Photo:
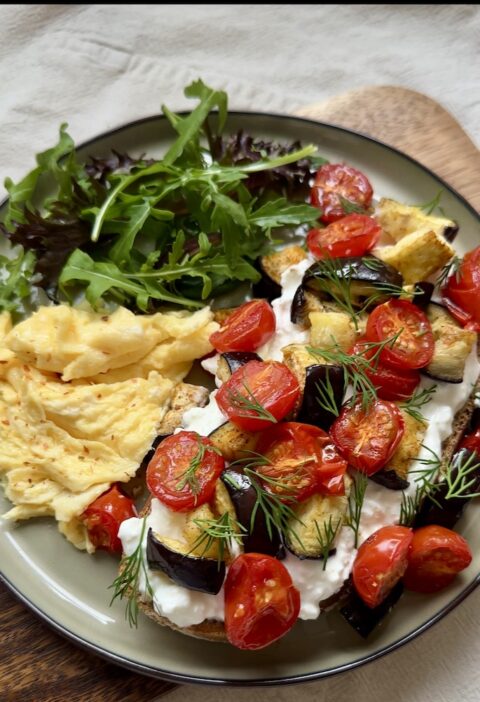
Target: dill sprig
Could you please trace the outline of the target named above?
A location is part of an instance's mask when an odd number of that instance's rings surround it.
[[[191,551],[198,551],[203,545],[203,553],[207,553],[216,543],[218,547],[218,565],[225,560],[225,548],[229,546],[234,540],[241,545],[243,538],[242,532],[247,532],[247,529],[242,525],[228,512],[224,512],[222,515],[215,519],[194,519],[193,523],[200,528],[202,532],[193,544]]]
[[[435,281],[435,286],[438,290],[445,284],[447,280],[450,276],[455,275],[457,284],[460,280],[460,267],[462,263],[463,259],[455,255],[453,257],[441,270]]]
[[[420,422],[425,422],[424,414],[419,410],[432,400],[438,386],[435,384],[427,388],[415,390],[414,394],[407,401],[400,403],[400,407],[412,417]]]
[[[246,456],[231,463],[229,468],[241,468],[249,480],[255,492],[255,503],[251,513],[249,529],[251,534],[254,530],[256,517],[259,510],[263,513],[268,536],[271,540],[276,530],[286,536],[290,536],[296,540],[303,549],[303,545],[300,538],[291,525],[291,521],[302,523],[292,507],[297,501],[293,493],[287,491],[292,490],[289,484],[267,475],[259,475],[256,469],[262,466],[272,465],[267,457],[252,451],[245,451]],[[231,475],[225,475],[224,479],[238,490],[239,486]],[[303,463],[299,466],[300,470],[305,463]],[[272,490],[280,491],[280,495]]]
[[[254,417],[260,419],[277,424],[277,419],[264,407],[259,402],[246,383],[244,381],[243,386],[247,394],[245,395],[239,392],[228,391],[229,400],[234,407],[242,412],[237,415],[241,417],[251,418],[253,412],[256,416]]]
[[[324,521],[322,524],[323,532],[316,519],[315,522],[315,526],[317,534],[317,539],[320,546],[320,550],[323,561],[323,566],[322,570],[326,570],[327,562],[328,558],[338,532],[342,524],[342,519],[339,518],[334,527],[332,523],[332,516],[330,513],[328,522]]]
[[[316,289],[320,292],[326,293],[351,319],[356,329],[358,329],[358,316],[367,310],[373,305],[387,297],[408,298],[418,293],[405,291],[403,287],[390,283],[376,283],[374,292],[358,301],[353,301],[351,288],[353,271],[343,269],[341,275],[339,271],[338,260],[327,257],[321,260],[322,270],[322,276],[315,279]],[[377,263],[372,259],[362,258],[363,264],[373,270],[373,266],[377,266],[377,271],[382,262]]]
[[[211,451],[221,456],[221,454],[218,448],[212,445],[204,444],[200,435],[198,438],[198,446],[196,454],[194,455],[185,471],[178,477],[178,481],[174,490],[181,491],[188,485],[192,493],[196,498],[200,490],[200,485],[197,476],[197,471],[204,460],[207,451]]]
[[[354,478],[352,487],[350,492],[348,504],[348,516],[345,524],[352,529],[354,533],[354,547],[357,548],[358,544],[359,532],[361,516],[365,495],[368,483],[368,479],[365,474],[358,472],[356,477]]]
[[[414,496],[408,495],[404,490],[402,494],[402,499],[400,507],[399,525],[410,527],[412,526],[416,516],[417,511],[426,493],[424,485],[417,485]]]
[[[341,366],[343,371],[344,390],[351,386],[352,390],[351,405],[360,399],[364,411],[377,399],[377,391],[376,387],[368,375],[368,371],[375,370],[378,366],[382,350],[393,346],[403,330],[402,328],[393,336],[380,342],[368,342],[362,343],[358,354],[347,354],[332,337],[332,346],[326,350],[313,347],[307,347],[308,353],[321,359],[328,364]],[[332,384],[327,382],[320,390],[317,400],[321,407],[328,411],[332,411],[332,407],[336,405]]]
[[[429,458],[418,459],[425,468],[411,471],[418,474],[419,478],[415,479],[420,485],[424,493],[431,500],[438,505],[435,499],[435,493],[441,487],[445,488],[444,499],[470,499],[480,496],[480,492],[471,492],[470,490],[477,482],[476,474],[480,468],[480,460],[476,453],[472,452],[464,462],[465,452],[457,452],[451,460],[446,463],[430,448],[423,446],[430,454]]]
[[[325,374],[325,378],[322,382],[318,381],[314,384],[317,392],[316,399],[321,408],[337,417],[339,416],[339,409],[336,401],[334,389],[331,382],[328,367]]]
[[[443,211],[439,206],[440,201],[443,194],[443,189],[440,189],[437,193],[432,200],[426,203],[414,205],[416,207],[423,210],[426,215],[431,215],[438,207],[441,211],[443,215]]]
[[[147,594],[153,598],[153,590],[149,582],[148,573],[143,550],[143,544],[146,527],[146,517],[144,517],[142,523],[140,536],[138,544],[134,551],[128,556],[124,555],[121,560],[119,574],[112,584],[108,589],[114,589],[114,593],[110,603],[110,607],[116,599],[127,599],[125,617],[128,621],[130,627],[138,627],[138,613],[139,609],[138,602],[140,592],[139,589],[140,579],[143,573],[145,579]]]

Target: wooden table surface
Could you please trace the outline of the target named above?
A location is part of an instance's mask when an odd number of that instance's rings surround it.
[[[150,702],[160,695],[174,688],[172,684],[140,676],[106,662],[80,649],[56,633],[34,616],[0,582],[0,702],[117,702]],[[480,155],[478,150],[453,117],[434,101],[421,94],[399,87],[384,86],[356,90],[321,103],[308,106],[298,111],[299,115],[347,127],[371,135],[404,151],[435,171],[454,187],[476,207],[480,209]]]

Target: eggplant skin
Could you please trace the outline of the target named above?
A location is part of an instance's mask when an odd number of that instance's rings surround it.
[[[252,530],[251,525],[251,516],[257,500],[256,492],[248,476],[238,471],[228,469],[222,474],[221,479],[227,490],[233,503],[238,521],[247,531],[243,537],[242,544],[245,553],[254,552],[273,556],[279,560],[284,560],[286,553],[279,532],[272,531],[272,539],[269,535],[264,514],[261,509],[257,510]]]
[[[335,284],[335,277],[349,282],[349,287],[352,304],[362,308],[366,298],[387,286],[391,291],[377,297],[374,304],[379,304],[385,299],[395,296],[396,289],[401,294],[403,283],[403,277],[394,267],[374,256],[335,258],[317,261],[305,272],[301,285],[308,290],[311,290],[322,296],[329,297],[329,289],[337,295],[342,293]]]
[[[324,385],[328,379],[332,388],[334,401],[339,413],[342,404],[345,392],[344,372],[342,366],[333,366],[317,364],[307,367],[303,396],[303,400],[297,415],[296,421],[312,424],[326,431],[328,431],[336,417],[335,413],[330,412],[319,404],[318,399],[319,395],[317,385]]]
[[[404,490],[409,487],[410,483],[401,476],[394,470],[389,470],[385,468],[370,476],[370,479],[374,482],[382,486],[392,490]]]
[[[426,309],[430,303],[433,292],[435,287],[433,283],[426,281],[420,281],[414,284],[414,296],[412,300],[414,304],[422,309]]]
[[[380,605],[374,608],[368,607],[355,591],[351,578],[348,584],[349,593],[346,600],[340,611],[341,614],[350,625],[365,640],[387,615],[398,601],[403,593],[404,587],[402,581],[398,582]]]
[[[224,352],[221,356],[226,362],[228,366],[230,373],[232,374],[241,367],[249,362],[253,360],[261,361],[262,360],[259,355],[253,352],[240,351],[238,352]]]
[[[147,535],[147,544],[146,551],[148,566],[153,570],[160,570],[177,584],[185,588],[210,594],[218,594],[222,586],[226,572],[225,563],[213,559],[183,554],[168,547],[150,528]]]

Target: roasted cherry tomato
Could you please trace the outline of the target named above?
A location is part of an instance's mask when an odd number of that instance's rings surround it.
[[[105,550],[117,554],[122,554],[122,545],[117,533],[122,522],[137,515],[133,501],[119,490],[118,485],[113,485],[108,491],[104,493],[88,506],[81,516],[81,520],[87,529],[89,539],[96,549]]]
[[[146,478],[147,487],[154,496],[174,511],[188,511],[209,501],[214,494],[216,481],[225,467],[224,459],[217,453],[209,439],[190,431],[183,431],[165,438],[158,446],[147,467]]]
[[[281,497],[292,498],[299,502],[304,500],[314,493],[333,495],[341,495],[345,494],[344,479],[348,464],[338,453],[331,439],[326,432],[314,426],[295,422],[285,422],[273,426],[261,433],[255,450],[269,461],[267,465],[257,467],[257,472],[264,480],[265,488]]]
[[[420,382],[420,373],[416,370],[406,370],[389,368],[380,363],[378,358],[371,359],[375,354],[375,350],[368,347],[368,342],[364,339],[359,339],[351,351],[352,355],[358,355],[367,360],[372,360],[369,367],[362,363],[362,369],[373,384],[377,390],[377,394],[380,399],[392,401],[399,401],[411,398]]]
[[[394,368],[405,369],[418,369],[428,365],[434,354],[434,338],[430,322],[424,312],[412,303],[406,300],[391,299],[375,308],[368,317],[366,332],[367,341],[378,342],[390,339],[399,334],[394,343],[385,345],[380,354],[380,359],[384,365]]]
[[[392,525],[383,527],[370,536],[359,548],[353,567],[352,576],[354,587],[361,598],[369,607],[373,608],[379,605],[405,573],[408,563],[408,553],[414,535],[410,528]]]
[[[364,410],[360,401],[351,406],[346,405],[332,425],[330,432],[334,442],[343,457],[347,460],[349,464],[368,475],[372,475],[385,466],[395,451],[404,433],[404,422],[401,413],[394,403],[382,400],[375,400]]]
[[[464,326],[474,331],[480,332],[480,306],[478,303],[480,296],[480,246],[465,255],[457,271],[450,276],[442,290],[445,303],[451,303],[453,308],[449,308],[455,318]],[[467,315],[462,321],[461,314],[454,314],[455,307]]]
[[[310,251],[316,258],[335,257],[362,256],[371,250],[377,241],[381,232],[381,228],[373,218],[359,214],[351,214],[330,224],[323,229],[311,229],[307,236],[307,245]]]
[[[475,430],[463,436],[456,450],[467,449],[477,454],[480,459],[480,427],[477,427]]]
[[[329,223],[342,218],[346,215],[345,204],[352,204],[365,209],[370,205],[373,194],[372,186],[364,174],[352,167],[342,164],[325,164],[317,171],[312,189],[310,198],[311,204],[319,208],[322,212],[320,217],[321,221]]]
[[[422,593],[433,593],[449,585],[458,573],[468,567],[472,559],[471,549],[465,539],[457,533],[444,527],[430,524],[415,531],[408,558],[408,566],[404,578],[404,584],[407,589]]]
[[[290,574],[282,563],[271,556],[254,553],[247,553],[239,556],[232,563],[228,571],[224,586],[225,598],[225,626],[227,637],[230,643],[240,649],[251,650],[263,648],[286,634],[293,626],[298,618],[300,607],[300,594],[293,584]]]
[[[242,305],[228,317],[220,329],[210,336],[210,342],[219,353],[238,351],[254,351],[269,340],[275,331],[276,323],[275,315],[271,306],[266,300],[253,300]]]
[[[216,396],[217,403],[222,412],[239,427],[247,431],[259,431],[284,418],[293,408],[300,394],[300,390],[298,382],[293,374],[285,364],[277,362],[265,362],[252,360],[234,372],[227,382],[223,384]]]

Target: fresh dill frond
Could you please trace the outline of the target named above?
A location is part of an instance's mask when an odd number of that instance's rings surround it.
[[[302,523],[291,505],[295,505],[297,501],[292,491],[291,485],[278,479],[257,472],[257,468],[270,465],[270,461],[264,455],[248,451],[244,457],[231,463],[230,468],[240,468],[248,479],[255,492],[255,503],[251,513],[249,529],[252,534],[254,530],[256,516],[259,511],[263,514],[268,535],[271,540],[275,532],[279,532],[296,540],[303,549],[302,541],[292,526],[292,522]],[[231,475],[226,475],[224,479],[238,490],[239,486]],[[302,463],[299,467],[300,470],[306,463]]]
[[[145,559],[143,548],[146,526],[146,517],[144,517],[142,523],[139,541],[137,546],[133,552],[128,556],[124,555],[121,560],[119,570],[119,574],[112,584],[109,588],[115,590],[110,603],[110,607],[116,599],[127,599],[125,617],[131,627],[138,627],[138,612],[139,610],[138,601],[140,594],[139,586],[142,574],[145,578],[146,589],[148,596],[153,597],[153,590],[149,581],[147,566]]]
[[[321,555],[323,559],[323,566],[322,570],[326,570],[327,562],[328,558],[338,532],[342,524],[342,520],[340,517],[334,526],[332,522],[332,516],[330,513],[328,522],[323,522],[322,527],[324,528],[319,527],[317,520],[315,520],[315,527],[317,535],[317,538],[320,548]]]
[[[308,353],[320,359],[325,363],[342,367],[344,380],[344,392],[351,385],[352,395],[350,405],[360,400],[364,411],[378,398],[376,387],[367,372],[377,369],[381,353],[386,348],[391,348],[399,337],[403,329],[393,336],[380,342],[367,342],[361,345],[359,353],[355,354],[347,354],[332,337],[332,347],[325,349],[307,346]],[[326,383],[324,388],[320,387],[317,400],[321,407],[332,412],[331,408],[334,401],[333,389],[330,382],[330,389]]]
[[[353,483],[349,497],[348,506],[348,515],[346,525],[352,529],[354,533],[354,547],[358,548],[358,542],[361,514],[368,482],[368,477],[363,473],[358,472],[356,476],[353,480]]]
[[[429,202],[415,205],[413,206],[423,210],[426,215],[431,215],[435,210],[435,209],[439,208],[439,204],[444,192],[441,188],[434,197]]]
[[[430,387],[422,389],[417,389],[412,396],[407,401],[400,403],[400,407],[413,418],[420,422],[424,422],[425,418],[420,410],[432,400],[438,386],[435,384]]]
[[[403,490],[400,508],[399,525],[409,527],[413,526],[417,511],[425,495],[425,488],[421,485],[416,485],[415,493],[413,497],[409,495]]]
[[[438,290],[446,283],[449,277],[455,275],[457,284],[460,280],[460,267],[462,263],[463,259],[456,255],[453,256],[453,257],[441,270],[435,281],[435,286]]]
[[[231,516],[230,512],[226,512],[215,519],[193,519],[193,523],[198,526],[202,533],[198,537],[192,546],[191,552],[200,550],[203,546],[203,553],[207,553],[216,543],[218,547],[218,565],[225,560],[225,549],[233,542],[242,543],[243,536],[247,529]]]
[[[252,418],[252,412],[255,419],[261,419],[273,423],[277,423],[277,419],[264,407],[261,404],[257,399],[246,383],[242,383],[247,395],[245,395],[239,392],[228,391],[228,397],[232,405],[237,409],[241,411],[238,416],[248,418]]]
[[[211,451],[219,455],[222,455],[218,448],[212,445],[205,444],[200,436],[198,438],[198,446],[196,454],[194,455],[185,471],[178,477],[178,481],[174,488],[178,491],[181,491],[188,485],[192,493],[196,498],[200,491],[200,486],[197,475],[197,472],[205,458],[206,452]]]

